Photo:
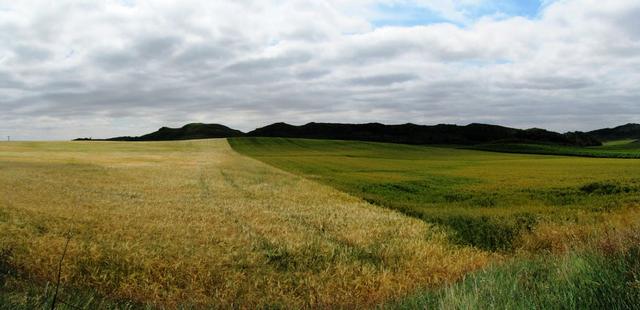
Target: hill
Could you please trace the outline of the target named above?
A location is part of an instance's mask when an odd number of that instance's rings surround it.
[[[607,141],[629,139],[640,139],[640,124],[632,123],[612,128],[607,128],[595,130],[588,133],[593,136],[602,141]]]
[[[317,123],[313,122],[298,126],[280,122],[256,129],[246,134],[240,131],[218,124],[191,123],[179,128],[162,127],[158,131],[137,137],[124,136],[106,139],[108,141],[159,141],[238,137],[242,136],[259,137],[276,137],[365,141],[420,145],[434,144],[463,145],[474,145],[492,143],[523,143],[546,144],[573,146],[597,146],[601,145],[600,141],[588,133],[579,132],[559,133],[537,128],[523,130],[501,126],[475,123],[464,126],[448,124],[441,124],[432,126],[412,124],[387,125],[379,123],[351,124],[341,123]],[[75,140],[92,140],[89,138],[81,138]]]
[[[179,128],[162,127],[158,131],[137,137],[128,137],[130,136],[110,138],[105,140],[112,141],[158,141],[181,140],[197,139],[218,138],[222,138],[244,136],[243,132],[218,124],[191,123]]]
[[[312,123],[300,126],[296,126],[285,123],[277,123],[260,128],[248,133],[247,136],[258,137],[275,137],[369,141],[420,145],[421,144],[449,144],[470,145],[494,142],[526,142],[543,143],[578,146],[591,146],[602,145],[599,141],[590,135],[580,132],[574,132],[562,134],[536,128],[524,130],[494,125],[482,124],[475,123],[464,126],[441,124],[433,126],[419,125],[409,123],[398,125],[386,125],[378,123],[356,124],[324,123]]]

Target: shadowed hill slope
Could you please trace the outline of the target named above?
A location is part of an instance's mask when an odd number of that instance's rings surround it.
[[[491,143],[535,143],[574,146],[597,146],[601,145],[600,141],[587,133],[579,132],[559,133],[537,128],[523,130],[495,125],[473,123],[465,126],[442,124],[432,126],[411,124],[389,125],[377,123],[356,124],[334,123],[310,123],[298,126],[280,122],[256,129],[246,134],[240,131],[218,124],[191,123],[180,128],[161,127],[158,131],[138,137],[120,137],[105,139],[111,141],[158,141],[238,137],[242,136],[259,137],[274,137],[320,139],[365,141],[420,145],[435,144],[466,145],[473,145]]]
[[[431,126],[411,124],[391,125],[386,125],[378,123],[356,124],[322,123],[310,123],[300,126],[296,126],[284,123],[276,123],[249,132],[247,136],[258,137],[278,137],[320,139],[354,140],[397,143],[408,144],[452,144],[469,145],[500,141],[517,142],[533,142],[580,146],[590,146],[601,145],[598,140],[585,133],[577,132],[562,134],[537,128],[524,130],[494,125],[480,124],[471,124],[464,126],[442,124]]]
[[[612,128],[607,128],[596,130],[589,132],[589,134],[603,141],[607,141],[627,139],[640,139],[640,124],[632,123]]]
[[[106,139],[110,141],[157,141],[180,140],[198,139],[221,138],[244,136],[244,133],[238,130],[232,129],[223,125],[215,124],[191,123],[179,128],[162,127],[158,131],[137,137],[118,137]]]

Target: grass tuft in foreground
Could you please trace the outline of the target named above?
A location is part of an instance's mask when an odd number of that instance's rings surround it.
[[[494,267],[472,275],[456,285],[407,299],[389,308],[414,309],[420,308],[435,309],[532,309],[635,309],[640,299],[640,266],[640,254],[637,247],[628,252],[610,256],[603,256],[591,253],[575,254],[558,257],[550,257],[515,261],[506,265]]]
[[[524,247],[524,252],[504,264],[493,266],[466,276],[463,281],[435,290],[426,291],[388,305],[387,308],[398,309],[414,309],[418,308],[439,309],[580,309],[638,309],[640,300],[640,218],[637,211],[624,214],[614,215],[612,219],[595,225],[552,227],[546,227],[528,238],[528,246]],[[549,251],[544,255],[543,249]]]

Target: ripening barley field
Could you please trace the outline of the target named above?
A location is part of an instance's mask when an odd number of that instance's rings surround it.
[[[443,229],[388,209],[380,208],[332,188],[277,169],[234,152],[225,139],[191,141],[135,143],[99,142],[22,142],[0,143],[0,304],[7,308],[48,308],[53,294],[53,285],[66,239],[70,235],[68,250],[61,269],[61,300],[73,306],[59,305],[59,309],[72,309],[160,307],[227,308],[283,307],[294,308],[372,307],[410,294],[418,289],[433,287],[459,279],[466,273],[481,268],[500,256],[477,249],[449,244]]]
[[[640,301],[640,161],[632,159],[609,159],[493,153],[471,150],[359,142],[290,139],[242,138],[170,142],[0,142],[0,308],[49,308],[65,243],[69,239],[68,251],[62,263],[60,298],[58,309],[199,308],[407,308],[479,309],[494,308],[636,308]]]

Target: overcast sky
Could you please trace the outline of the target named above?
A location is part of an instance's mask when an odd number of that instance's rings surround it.
[[[0,0],[0,134],[18,139],[62,139],[144,134],[163,126],[179,126],[191,122],[221,123],[244,131],[279,121],[301,124],[311,121],[404,123],[411,122],[422,124],[484,122],[524,128],[541,127],[559,131],[587,130],[640,121],[640,0],[498,1],[456,0],[298,0],[65,1]]]

